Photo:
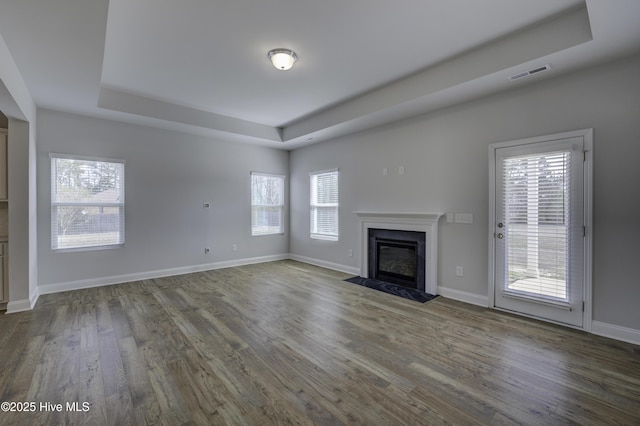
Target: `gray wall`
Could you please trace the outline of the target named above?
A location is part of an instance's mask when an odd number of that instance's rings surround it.
[[[244,144],[223,142],[196,136],[45,110],[38,110],[38,251],[39,285],[57,284],[129,274],[142,274],[146,272],[288,253],[288,228],[285,235],[250,237],[250,170],[288,175],[288,152]],[[126,242],[122,249],[58,253],[50,251],[50,155],[56,153],[125,159],[125,188]],[[203,209],[203,202],[211,202],[211,209]],[[204,255],[204,247],[211,247],[211,254]],[[232,251],[232,244],[237,244],[238,251]]]
[[[640,57],[636,56],[577,73],[547,80],[373,130],[291,151],[290,159],[291,187],[290,252],[297,255],[351,267],[359,267],[360,254],[357,218],[351,213],[358,210],[473,213],[474,224],[451,224],[441,221],[439,244],[439,285],[482,296],[487,296],[488,176],[488,145],[492,143],[594,127],[594,189],[593,320],[640,330],[640,274],[637,263],[640,258],[640,192],[636,187],[640,182]],[[340,167],[340,242],[310,240],[309,235],[309,171]],[[455,276],[455,266],[464,266],[465,277]],[[398,174],[398,166],[405,166],[405,175]],[[385,166],[390,171],[387,177],[381,173]],[[348,256],[348,249],[354,249],[353,257]]]
[[[377,129],[287,152],[248,145],[228,143],[195,136],[45,110],[38,110],[38,272],[40,285],[70,282],[256,257],[290,253],[355,269],[359,267],[360,251],[356,210],[445,212],[474,213],[474,224],[440,224],[439,285],[477,295],[487,296],[488,145],[497,142],[594,127],[594,320],[640,330],[640,277],[636,263],[640,256],[640,195],[632,186],[640,182],[640,84],[640,55],[599,67],[537,83]],[[68,253],[51,253],[50,248],[50,152],[126,159],[126,245],[123,249]],[[249,174],[251,170],[290,175],[290,226],[284,236],[250,237]],[[309,239],[309,172],[336,167],[341,170],[341,237],[338,243]],[[465,277],[455,276],[455,266],[465,267]],[[213,203],[210,211],[201,208],[204,201]],[[204,255],[203,247],[212,247],[212,254]],[[398,174],[398,166],[405,166],[405,175]],[[231,251],[232,244],[238,244],[238,252]],[[381,174],[384,167],[390,171],[386,177]]]

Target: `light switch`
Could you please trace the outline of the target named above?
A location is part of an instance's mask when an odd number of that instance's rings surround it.
[[[456,213],[455,216],[455,222],[458,223],[470,224],[473,223],[473,216],[472,214],[460,213]]]

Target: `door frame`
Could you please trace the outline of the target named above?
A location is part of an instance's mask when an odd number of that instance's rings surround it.
[[[501,148],[518,146],[571,138],[582,137],[584,144],[584,224],[585,228],[583,274],[584,279],[583,298],[584,302],[583,321],[583,327],[576,327],[561,323],[558,323],[567,327],[578,328],[590,332],[592,328],[592,253],[593,231],[593,128],[584,129],[554,134],[490,144],[488,148],[489,164],[489,183],[488,270],[488,293],[489,309],[504,310],[495,306],[495,257],[496,247],[494,234],[496,213],[496,151]],[[549,322],[554,321],[532,316],[523,313],[518,315],[527,316]]]

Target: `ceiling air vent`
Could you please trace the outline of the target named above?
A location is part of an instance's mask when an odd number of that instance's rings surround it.
[[[513,81],[528,77],[541,72],[546,71],[550,69],[550,66],[547,64],[540,67],[513,75],[509,77],[509,80]]]

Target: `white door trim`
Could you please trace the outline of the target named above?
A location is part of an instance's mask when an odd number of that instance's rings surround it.
[[[489,181],[488,264],[488,289],[489,307],[496,309],[495,302],[495,244],[494,231],[495,227],[496,179],[496,149],[531,144],[549,141],[579,137],[583,138],[585,150],[584,177],[584,224],[586,228],[586,235],[584,239],[584,309],[582,330],[591,331],[592,327],[592,269],[593,201],[593,128],[573,131],[536,137],[490,144],[488,148],[489,164]]]

